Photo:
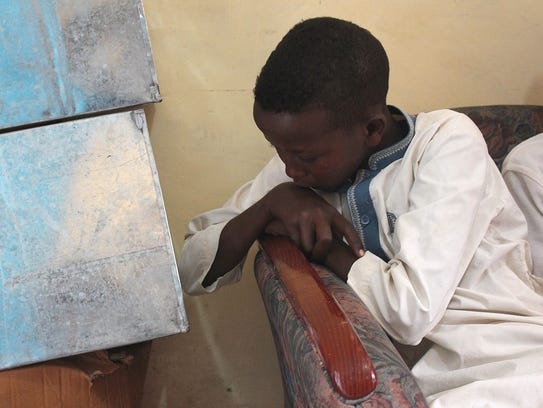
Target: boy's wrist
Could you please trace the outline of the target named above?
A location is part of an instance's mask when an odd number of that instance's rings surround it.
[[[326,257],[324,260],[324,265],[333,272],[341,279],[346,282],[350,270],[353,264],[358,258],[350,247],[344,243],[337,240],[334,240]]]
[[[264,226],[270,223],[274,219],[272,211],[272,204],[270,201],[272,198],[269,191],[267,194],[263,196],[260,200],[255,203],[254,206],[257,207],[257,211],[262,222]]]

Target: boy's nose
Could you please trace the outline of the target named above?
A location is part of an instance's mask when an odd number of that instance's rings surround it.
[[[305,176],[306,174],[305,170],[299,165],[295,163],[292,162],[294,161],[290,161],[286,163],[286,173],[291,179],[295,180],[299,179]]]

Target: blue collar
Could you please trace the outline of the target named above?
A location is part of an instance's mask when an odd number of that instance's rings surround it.
[[[368,168],[373,171],[378,171],[383,169],[393,162],[403,157],[407,148],[414,136],[415,130],[415,118],[407,114],[395,106],[389,106],[390,111],[393,113],[402,115],[406,119],[409,129],[408,134],[398,142],[390,146],[371,155],[368,161]]]
[[[353,224],[363,243],[365,249],[370,251],[385,261],[389,259],[380,243],[380,233],[379,222],[375,208],[370,193],[370,184],[373,178],[383,169],[395,161],[401,159],[404,155],[415,133],[415,118],[407,115],[403,111],[391,106],[389,108],[392,113],[400,114],[404,116],[408,124],[409,128],[408,134],[398,142],[371,155],[368,161],[368,169],[363,169],[358,172],[356,181],[346,192],[347,200]],[[393,227],[395,215],[386,213],[389,220],[390,232],[393,232]]]

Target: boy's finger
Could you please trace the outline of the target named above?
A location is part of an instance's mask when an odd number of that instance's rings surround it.
[[[303,251],[307,253],[311,253],[313,249],[315,241],[315,237],[314,226],[310,224],[300,224],[300,243]]]
[[[275,220],[267,224],[265,228],[265,232],[272,235],[279,235],[288,236],[288,232],[283,223],[277,220]]]
[[[331,240],[324,239],[316,242],[316,243],[311,254],[311,260],[318,263],[322,263],[325,259],[330,249],[332,242]]]
[[[322,262],[326,256],[330,248],[333,238],[331,226],[327,223],[319,223],[315,225],[316,235],[316,241],[312,250],[311,255],[312,259],[318,262]]]
[[[350,223],[342,217],[342,221],[339,229],[338,230],[341,236],[345,237],[345,239],[350,247],[352,248],[354,254],[358,257],[363,256],[364,252],[364,248],[361,240],[358,234]]]

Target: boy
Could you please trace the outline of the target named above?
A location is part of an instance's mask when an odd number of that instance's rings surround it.
[[[206,293],[238,280],[246,251],[262,232],[287,235],[314,261],[322,263],[346,281],[356,292],[390,336],[401,343],[415,345],[426,337],[434,345],[412,369],[423,392],[433,407],[502,406],[536,406],[543,398],[540,387],[543,380],[543,284],[531,276],[531,257],[525,240],[526,223],[487,152],[479,130],[466,116],[446,110],[410,116],[386,104],[388,85],[388,58],[380,43],[367,31],[351,23],[331,18],[315,18],[299,23],[287,33],[270,56],[256,81],[253,117],[259,128],[278,153],[254,180],[242,186],[222,208],[200,215],[191,221],[179,265],[184,288],[188,293]]]

